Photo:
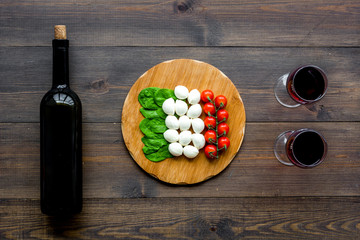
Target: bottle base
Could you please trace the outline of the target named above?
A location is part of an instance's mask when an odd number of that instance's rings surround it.
[[[41,206],[41,212],[44,214],[51,216],[68,216],[75,215],[81,213],[82,210],[82,206],[72,207],[74,208],[60,208],[62,207],[56,208],[46,208],[48,207]]]

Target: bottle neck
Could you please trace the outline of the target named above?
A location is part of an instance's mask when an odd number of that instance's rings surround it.
[[[62,88],[69,87],[69,73],[68,54],[69,40],[63,39],[55,39],[52,41],[53,51],[53,82],[52,87],[55,88],[61,87]]]

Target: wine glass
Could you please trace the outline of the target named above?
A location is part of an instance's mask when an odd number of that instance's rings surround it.
[[[320,68],[316,66],[312,65],[304,65],[297,68],[291,72],[283,75],[276,82],[274,86],[274,92],[276,98],[280,104],[286,107],[292,108],[297,107],[301,105],[309,104],[320,100],[325,94],[327,90],[327,77],[324,71]]]
[[[274,145],[274,153],[276,157],[282,164],[290,166],[294,165],[300,167],[305,168],[309,168],[314,167],[318,165],[325,159],[327,152],[327,143],[322,135],[318,132],[314,130],[306,128],[302,128],[304,129],[286,131],[280,134],[277,138]]]

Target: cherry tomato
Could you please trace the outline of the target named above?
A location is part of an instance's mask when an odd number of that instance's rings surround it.
[[[201,96],[201,100],[205,103],[210,102],[208,101],[213,100],[214,96],[213,92],[210,90],[204,90],[203,92],[202,90]]]
[[[221,95],[220,95],[216,97],[215,100],[215,106],[218,108],[224,108],[227,104],[227,100],[225,96]]]
[[[229,130],[229,126],[225,123],[220,123],[217,127],[217,131],[219,135],[223,135],[224,136],[228,134]]]
[[[203,108],[203,110],[208,117],[210,112],[211,115],[214,115],[216,111],[215,108],[215,106],[211,103],[209,102],[205,104]]]
[[[204,135],[206,142],[210,143],[211,144],[215,143],[217,138],[216,133],[214,130],[210,130],[206,131]]]
[[[216,125],[216,119],[214,117],[210,117],[208,116],[204,119],[204,123],[205,125],[208,129],[211,128],[215,129]]]
[[[205,154],[208,158],[212,159],[216,158],[217,154],[217,149],[215,145],[207,145],[204,150]]]
[[[225,121],[227,120],[229,115],[227,111],[224,109],[220,109],[219,111],[218,109],[217,116],[217,120],[220,122]]]
[[[221,149],[227,150],[230,145],[230,139],[229,141],[228,137],[220,137],[218,140],[218,148]]]

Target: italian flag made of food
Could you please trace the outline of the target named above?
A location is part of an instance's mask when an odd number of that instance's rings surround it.
[[[139,126],[144,136],[141,141],[144,143],[143,151],[147,159],[151,161],[158,162],[169,158],[178,157],[183,155],[190,159],[195,158],[203,148],[207,157],[211,159],[218,159],[220,151],[226,151],[230,144],[229,140],[226,136],[229,131],[229,126],[225,123],[228,118],[228,113],[225,109],[227,102],[226,97],[220,94],[216,98],[211,90],[205,90],[201,92],[196,89],[188,90],[186,86],[177,86],[174,90],[154,87],[149,87],[142,90],[137,97],[141,105],[140,111],[144,117]],[[200,118],[203,112],[207,115],[204,120]],[[206,127],[205,135],[203,133]]]

